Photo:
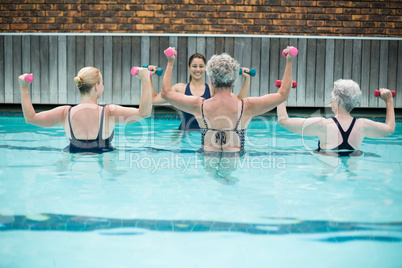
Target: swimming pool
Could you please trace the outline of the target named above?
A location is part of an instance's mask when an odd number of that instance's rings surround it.
[[[205,167],[204,159],[195,152],[200,146],[200,132],[183,135],[177,130],[180,120],[150,119],[130,125],[118,125],[113,143],[118,150],[100,155],[71,155],[61,151],[69,143],[61,127],[40,128],[25,124],[23,117],[0,117],[0,267],[255,267],[341,267],[400,267],[402,263],[402,181],[401,171],[402,147],[402,123],[398,123],[394,135],[379,139],[365,139],[361,148],[365,151],[364,157],[338,158],[317,155],[311,152],[318,145],[315,137],[302,138],[279,127],[275,120],[255,120],[250,123],[247,133],[246,147],[247,155],[235,163],[234,168],[215,171]]]

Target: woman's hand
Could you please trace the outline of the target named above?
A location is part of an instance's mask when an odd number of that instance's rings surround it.
[[[386,103],[388,100],[392,100],[392,94],[390,90],[389,89],[381,88],[380,90],[379,88],[380,94],[380,98],[384,100]]]
[[[242,72],[241,76],[242,75],[245,79],[250,78],[250,73],[249,75],[250,69],[245,67],[241,67]]]
[[[171,47],[167,48],[164,52],[168,60],[168,62],[174,62],[177,55],[177,51],[176,51],[175,47]]]
[[[20,86],[21,90],[25,90],[29,88],[28,87],[30,83],[28,83],[25,79],[25,78],[28,74],[26,73],[21,75],[18,78],[18,79]]]

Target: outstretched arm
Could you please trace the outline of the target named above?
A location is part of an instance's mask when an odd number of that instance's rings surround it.
[[[124,122],[131,123],[139,121],[146,118],[150,116],[152,111],[152,100],[150,78],[148,69],[143,68],[139,68],[139,71],[137,77],[142,80],[142,94],[138,110],[137,108],[124,107],[117,105],[108,105],[111,116],[122,116],[124,121]]]
[[[172,78],[172,72],[175,59],[174,53],[172,56],[168,57],[168,61],[166,69],[163,77],[161,95],[164,100],[169,101],[173,105],[181,110],[192,114],[196,116],[201,113],[201,109],[200,109],[203,98],[194,96],[188,96],[172,90],[171,82]],[[175,49],[173,48],[167,48],[170,49]]]
[[[294,57],[288,53],[286,60],[286,65],[281,85],[277,93],[269,94],[259,97],[254,97],[244,98],[248,106],[248,112],[253,116],[257,115],[262,114],[271,110],[284,101],[288,98],[290,91],[292,80],[292,64]],[[288,47],[287,50],[288,50],[292,47]]]
[[[387,89],[380,89],[380,96],[386,103],[386,120],[385,124],[373,121],[368,119],[364,119],[364,136],[370,138],[374,138],[386,136],[392,134],[395,130],[395,116],[391,91]]]
[[[62,124],[70,106],[61,106],[48,111],[44,111],[39,113],[36,113],[32,104],[29,94],[28,87],[30,83],[25,81],[25,76],[28,74],[24,74],[19,76],[18,81],[19,79],[21,94],[21,104],[23,112],[24,117],[26,122],[33,125],[43,127],[49,127]]]

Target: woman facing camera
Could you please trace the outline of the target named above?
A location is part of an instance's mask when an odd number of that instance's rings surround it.
[[[363,153],[360,151],[362,142],[365,137],[374,138],[386,136],[393,133],[395,129],[395,118],[391,91],[387,89],[380,89],[380,97],[386,102],[386,123],[381,123],[362,118],[358,120],[349,114],[360,103],[361,92],[358,84],[352,80],[346,80],[342,79],[336,81],[331,95],[331,106],[335,116],[327,119],[322,117],[302,118],[289,118],[286,109],[285,103],[278,105],[277,109],[278,121],[279,125],[292,132],[308,136],[317,136],[319,139],[317,152],[331,155],[348,156],[357,156]]]
[[[84,67],[78,73],[74,80],[81,95],[81,103],[75,106],[60,106],[48,111],[36,113],[33,107],[28,90],[29,83],[24,78],[29,74],[24,74],[19,77],[23,113],[26,122],[33,125],[43,127],[49,127],[58,125],[62,125],[66,133],[70,140],[70,144],[65,150],[72,153],[84,152],[95,153],[100,153],[114,150],[111,144],[114,134],[114,129],[115,123],[132,123],[141,120],[150,116],[152,109],[152,98],[150,88],[149,70],[140,68],[137,77],[143,81],[142,90],[142,95],[139,108],[130,108],[112,104],[104,106],[99,106],[96,101],[102,96],[104,89],[102,76],[99,70],[93,67]]]

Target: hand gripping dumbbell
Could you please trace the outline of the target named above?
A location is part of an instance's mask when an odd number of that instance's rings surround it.
[[[256,70],[251,68],[250,70],[249,68],[249,72],[245,71],[245,73],[249,74],[252,78],[253,77],[256,75]],[[242,68],[240,68],[239,71],[239,75],[243,74],[242,73]]]
[[[379,90],[374,90],[374,96],[376,97],[380,97],[380,95],[381,95]],[[396,95],[396,94],[395,90],[391,90],[392,96],[395,97]]]
[[[31,83],[34,79],[32,74],[28,74],[26,75],[25,75],[24,79],[27,83]]]
[[[161,68],[157,68],[155,74],[159,76],[161,76],[163,73],[163,69]],[[145,68],[148,68],[149,64],[145,64],[141,67]]]
[[[282,81],[280,80],[276,80],[275,85],[277,88],[281,87]],[[297,86],[297,82],[296,81],[292,81],[292,88],[296,88]]]
[[[296,56],[298,53],[298,49],[294,47],[291,47],[289,50],[289,54],[292,56]],[[288,54],[286,51],[286,50],[285,48],[282,52],[282,55],[286,58]]]
[[[139,71],[139,68],[137,67],[132,67],[131,72],[132,75],[138,75]],[[152,76],[152,72],[150,71],[149,70],[150,76],[151,77]]]

